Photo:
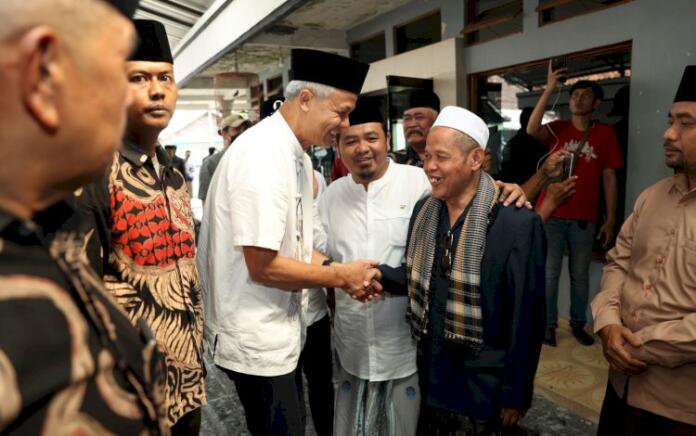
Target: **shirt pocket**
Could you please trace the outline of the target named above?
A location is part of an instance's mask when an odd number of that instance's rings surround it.
[[[683,239],[681,243],[681,247],[677,250],[678,256],[677,260],[678,270],[681,274],[682,278],[682,282],[685,288],[692,289],[690,290],[696,289],[696,241],[688,239]]]
[[[376,226],[375,231],[380,235],[380,239],[387,241],[391,246],[400,247],[405,247],[408,234],[408,229],[410,218],[410,210],[403,210],[399,209],[394,211],[382,211],[376,214],[375,218]]]

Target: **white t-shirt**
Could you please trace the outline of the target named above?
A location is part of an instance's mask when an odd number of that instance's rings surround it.
[[[349,175],[333,182],[322,196],[319,207],[322,224],[327,234],[327,244],[328,254],[337,261],[348,262],[358,259],[375,260],[391,266],[399,266],[404,260],[409,221],[415,204],[432,190],[423,169],[391,162],[384,176],[368,185],[367,191]],[[416,372],[416,348],[406,321],[407,297],[388,296],[366,303],[357,302],[343,292],[336,291],[336,311],[334,323],[335,343],[341,364],[347,372],[359,378],[371,381],[382,381],[406,377]]]
[[[251,280],[243,254],[243,246],[259,247],[277,251],[278,255],[311,262],[313,221],[312,170],[311,162],[281,114],[277,113],[254,126],[235,140],[234,149],[224,155],[211,181],[205,206],[198,247],[197,262],[204,292],[205,320],[215,364],[240,373],[263,376],[279,376],[295,370],[300,352],[306,305],[306,291],[301,290],[294,292],[264,286]],[[300,232],[304,244],[297,243]]]

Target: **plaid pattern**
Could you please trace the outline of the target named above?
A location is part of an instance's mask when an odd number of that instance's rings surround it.
[[[486,244],[487,231],[491,213],[498,201],[499,189],[489,175],[481,171],[479,188],[463,224],[452,264],[445,325],[445,338],[453,342],[467,345],[474,353],[481,349],[483,341],[483,328],[480,298],[480,267]],[[418,340],[426,331],[430,295],[431,277],[437,241],[437,231],[442,203],[431,196],[427,199],[415,218],[406,255],[409,303],[407,310],[407,316],[410,322],[413,337]]]

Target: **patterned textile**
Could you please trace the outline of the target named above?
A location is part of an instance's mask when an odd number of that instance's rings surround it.
[[[86,260],[84,237],[73,232],[64,232],[50,241],[42,242],[47,227],[26,222],[0,212],[0,347],[0,434],[160,434],[169,432],[165,425],[163,369],[155,341],[142,329],[139,334],[130,324],[125,314],[112,299]],[[47,222],[62,221],[65,216],[61,214],[48,214]]]
[[[179,171],[175,170],[163,149],[157,147],[156,160],[161,166],[159,174],[150,158],[145,155],[133,144],[126,142],[112,163],[107,177],[99,183],[87,186],[77,200],[86,217],[86,222],[93,222],[98,234],[92,242],[91,261],[102,266],[105,286],[125,310],[134,326],[143,320],[152,330],[165,360],[167,373],[166,393],[168,422],[171,426],[181,417],[206,403],[202,354],[203,316],[200,282],[195,262],[194,222],[184,177]]]
[[[459,238],[455,256],[451,263],[450,288],[448,296],[444,336],[450,341],[466,345],[474,352],[478,352],[483,342],[483,329],[479,287],[481,259],[485,250],[487,230],[491,213],[499,199],[499,189],[488,174],[481,171],[478,192],[472,200],[461,230],[463,236]],[[436,245],[436,236],[442,202],[431,196],[426,201],[416,217],[410,235],[406,258],[409,302],[407,313],[414,338],[418,340],[426,331],[432,272]]]

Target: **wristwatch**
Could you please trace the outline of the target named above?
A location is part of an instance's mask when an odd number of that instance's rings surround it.
[[[334,261],[331,257],[327,257],[322,263],[322,266],[330,266]]]

